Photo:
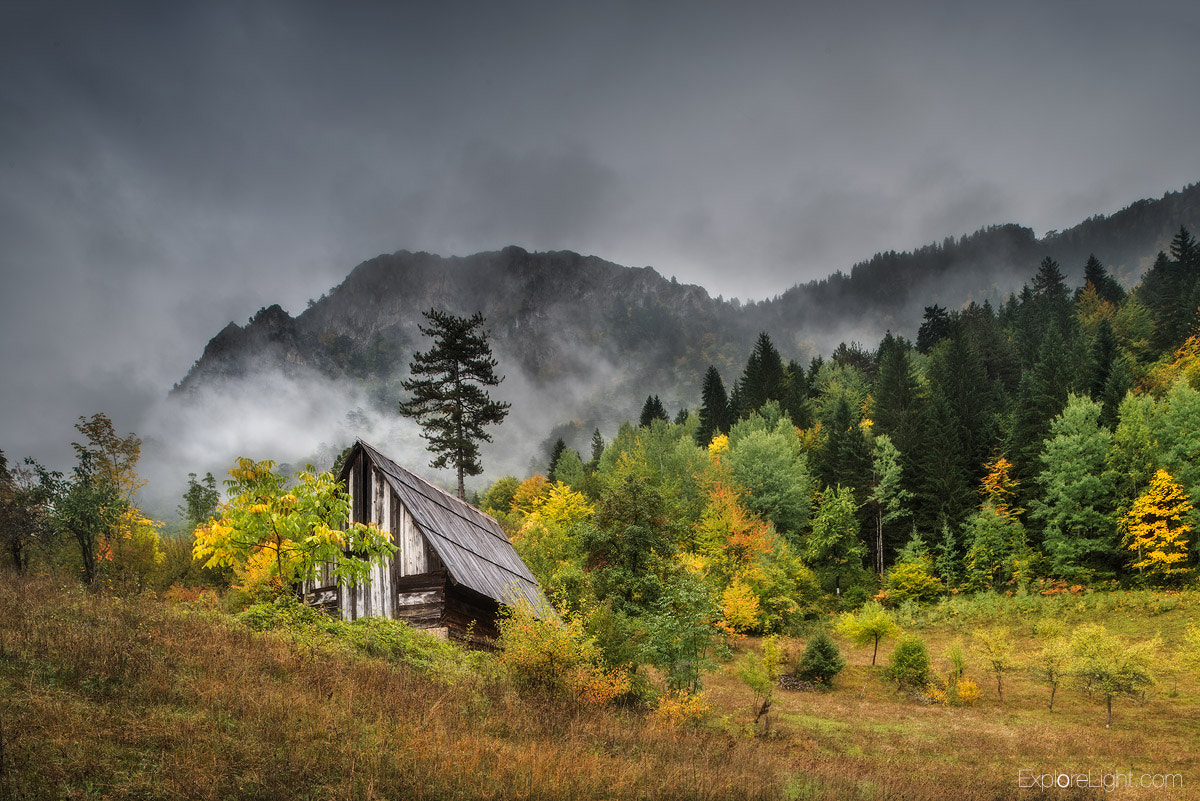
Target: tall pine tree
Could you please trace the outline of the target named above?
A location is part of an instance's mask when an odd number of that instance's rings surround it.
[[[492,441],[483,427],[503,422],[511,404],[493,401],[484,388],[496,386],[504,379],[494,374],[498,362],[493,357],[481,312],[466,319],[432,308],[423,314],[430,326],[420,326],[420,331],[435,341],[429,351],[416,353],[410,365],[412,377],[403,381],[403,387],[412,396],[399,404],[401,414],[414,418],[421,424],[428,448],[435,456],[429,466],[436,468],[452,467],[456,470],[458,497],[465,498],[464,476],[481,474],[479,443]]]
[[[781,356],[766,332],[761,332],[750,356],[739,384],[741,406],[738,410],[739,416],[759,409],[762,405],[771,400],[782,401],[784,393],[784,385],[785,371]]]

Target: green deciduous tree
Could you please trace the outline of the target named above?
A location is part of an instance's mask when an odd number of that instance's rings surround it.
[[[210,568],[231,567],[248,589],[263,590],[279,596],[296,584],[312,578],[319,566],[325,565],[339,585],[355,584],[367,580],[371,565],[380,563],[396,550],[388,533],[371,524],[349,524],[350,498],[331,473],[317,473],[311,466],[295,474],[292,486],[276,470],[275,462],[239,458],[226,483],[229,499],[219,510],[219,517],[195,529],[194,557]]]
[[[681,523],[659,490],[634,474],[627,474],[619,482],[607,488],[599,500],[591,524],[582,528],[578,535],[585,568],[590,571],[597,598],[611,599],[615,611],[637,616],[647,613],[660,601],[669,566],[681,534]]]
[[[501,423],[507,415],[510,404],[493,401],[484,388],[498,385],[504,379],[494,374],[497,365],[483,329],[484,318],[479,312],[468,318],[459,317],[434,309],[423,313],[430,326],[420,326],[421,332],[435,341],[429,351],[416,353],[410,367],[413,376],[403,382],[403,387],[412,396],[399,404],[400,412],[419,421],[430,451],[436,455],[429,465],[435,468],[451,467],[456,470],[458,497],[465,498],[464,476],[482,473],[479,455],[479,443],[492,441],[484,427]]]
[[[44,548],[50,544],[53,532],[52,505],[60,476],[47,470],[32,460],[27,460],[26,466],[10,468],[4,454],[0,450],[0,548],[9,559],[18,574],[25,573],[29,566],[32,551],[39,546]]]
[[[1118,409],[1118,422],[1113,434],[1112,445],[1106,458],[1106,474],[1114,489],[1114,520],[1120,525],[1136,499],[1146,490],[1160,462],[1157,428],[1159,412],[1154,398],[1147,395],[1138,395],[1131,392],[1124,397]]]
[[[1009,583],[1017,583],[1028,578],[1032,553],[1028,545],[1024,527],[1017,516],[1000,512],[988,499],[968,522],[964,534],[967,547],[965,562],[965,588],[972,591],[997,589]]]
[[[900,628],[891,613],[884,609],[878,602],[871,601],[863,605],[856,613],[843,613],[838,622],[838,632],[848,637],[861,647],[869,644],[873,647],[872,666],[875,666],[880,640],[900,635]]]
[[[1136,697],[1154,682],[1153,667],[1158,641],[1130,643],[1110,633],[1100,624],[1084,624],[1077,628],[1071,638],[1073,657],[1072,674],[1089,695],[1104,699],[1106,706],[1106,728],[1112,725],[1112,700],[1122,697]]]
[[[215,517],[220,501],[220,493],[216,485],[216,480],[211,472],[206,472],[203,479],[197,480],[197,473],[188,473],[188,487],[183,496],[184,504],[176,508],[180,517],[193,529],[197,526]]]
[[[807,458],[801,451],[799,439],[794,428],[782,421],[773,426],[755,415],[750,420],[739,424],[739,430],[724,458],[735,480],[750,492],[745,502],[748,509],[774,523],[779,531],[796,544],[809,519],[812,482],[807,465]],[[761,427],[754,425],[754,420],[762,420]]]
[[[975,632],[976,643],[987,667],[996,676],[998,698],[1003,704],[1003,678],[1005,674],[1012,671],[1015,665],[1014,650],[1014,644],[1011,633],[1007,628],[999,627],[986,628]]]
[[[78,459],[71,478],[58,486],[54,506],[55,525],[58,530],[73,537],[79,546],[85,581],[91,586],[97,585],[98,559],[111,556],[117,538],[132,534],[135,526],[148,522],[131,503],[135,493],[145,482],[135,473],[142,442],[135,434],[119,437],[107,415],[96,414],[89,418],[81,417],[75,428],[86,437],[87,443],[71,443]]]
[[[687,571],[676,571],[670,575],[662,585],[662,591],[646,618],[651,663],[665,673],[668,690],[695,692],[701,688],[702,675],[716,669],[717,665],[712,658],[712,651],[719,632],[714,624],[720,616],[711,590],[703,580]]]
[[[810,533],[807,539],[805,553],[808,563],[833,575],[835,585],[840,591],[841,577],[853,570],[860,568],[866,549],[860,538],[856,504],[850,488],[838,487],[825,490],[820,494]]]
[[[871,468],[870,493],[867,499],[874,525],[874,558],[877,572],[882,576],[889,547],[894,545],[894,533],[909,516],[909,504],[913,495],[903,485],[901,455],[887,434],[880,434],[874,438]],[[893,536],[885,538],[885,530]]]
[[[560,482],[569,486],[574,489],[579,489],[583,484],[585,477],[585,468],[578,452],[572,448],[566,448],[558,457],[554,464],[552,481]]]
[[[1069,640],[1063,636],[1050,638],[1034,656],[1029,669],[1036,680],[1050,687],[1050,695],[1048,705],[1049,710],[1053,711],[1056,692],[1063,679],[1070,675],[1073,657]]]

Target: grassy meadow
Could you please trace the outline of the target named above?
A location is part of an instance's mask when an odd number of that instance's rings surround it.
[[[421,634],[375,623],[322,628],[229,614],[208,596],[187,601],[108,597],[41,579],[7,578],[0,586],[0,799],[441,799],[776,798],[809,799],[1200,798],[1200,675],[1170,669],[1183,630],[1200,615],[1200,593],[1117,592],[1047,597],[954,599],[908,616],[900,622],[927,641],[936,669],[945,671],[945,650],[960,641],[981,698],[972,706],[939,706],[897,691],[870,662],[871,651],[837,639],[848,664],[829,692],[776,690],[770,734],[755,736],[751,690],[736,676],[738,660],[761,645],[754,638],[736,642],[733,656],[704,681],[710,714],[696,727],[668,727],[652,712],[594,707],[516,690],[491,654],[470,653]],[[1116,701],[1112,728],[1104,728],[1104,704],[1067,685],[1059,689],[1053,713],[1047,709],[1048,689],[1020,670],[1006,676],[1003,704],[973,647],[973,630],[1000,622],[1011,626],[1021,653],[1035,649],[1039,620],[1071,625],[1097,621],[1130,638],[1162,637],[1160,682],[1144,699]],[[1018,787],[1020,769],[1046,772],[1133,772],[1135,788],[1045,790]],[[1141,774],[1180,774],[1183,788],[1136,788]],[[883,642],[878,662],[885,665],[893,642]],[[790,639],[785,646],[798,655],[804,639]]]

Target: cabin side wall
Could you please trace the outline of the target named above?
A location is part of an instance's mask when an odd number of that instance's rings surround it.
[[[352,620],[369,616],[379,616],[407,620],[421,626],[441,626],[440,620],[430,622],[429,599],[424,596],[413,596],[403,589],[412,583],[403,581],[408,578],[435,574],[443,569],[441,562],[420,531],[408,510],[380,472],[360,450],[348,471],[347,483],[352,499],[352,518],[354,522],[371,523],[390,532],[399,550],[380,564],[372,567],[369,582],[351,587],[343,587],[340,594],[339,610],[343,619]],[[444,574],[440,580],[444,587]]]
[[[417,526],[412,516],[382,474],[360,449],[347,471],[347,489],[351,499],[351,522],[372,523],[390,533],[399,550],[379,565],[372,566],[368,582],[354,586],[337,587],[328,565],[321,566],[313,582],[305,582],[304,589],[308,602],[322,607],[348,621],[370,616],[386,617],[405,621],[418,628],[440,630],[450,637],[485,647],[497,636],[495,623],[499,605],[493,599],[450,581],[444,565]]]

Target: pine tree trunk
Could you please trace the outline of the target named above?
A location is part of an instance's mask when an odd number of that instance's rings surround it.
[[[1111,728],[1112,706],[1112,696],[1110,695],[1106,697],[1107,712],[1106,723],[1106,728]]]

